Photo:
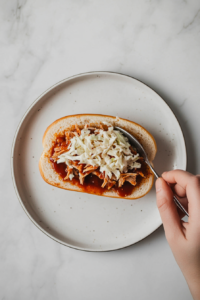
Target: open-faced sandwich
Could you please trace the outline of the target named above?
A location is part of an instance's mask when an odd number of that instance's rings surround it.
[[[126,130],[138,139],[146,151],[150,162],[154,159],[157,149],[155,141],[152,135],[145,129],[139,125],[131,121],[112,116],[88,114],[77,115],[67,116],[55,121],[46,129],[43,139],[43,146],[44,150],[40,159],[39,166],[40,172],[44,180],[51,185],[68,190],[119,198],[134,199],[140,198],[149,192],[153,184],[154,176],[150,169],[136,150],[130,144],[127,138],[123,136],[121,132],[114,129],[116,125]]]

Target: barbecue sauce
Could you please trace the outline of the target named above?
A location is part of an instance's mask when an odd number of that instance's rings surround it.
[[[64,181],[69,182],[70,182],[74,185],[78,186],[81,190],[83,192],[89,193],[92,194],[102,195],[107,191],[106,187],[102,188],[101,186],[103,182],[100,178],[93,174],[88,174],[90,175],[86,176],[83,184],[84,185],[80,184],[79,178],[75,176],[72,180],[69,179]],[[134,186],[130,183],[129,182],[125,182],[122,187],[118,187],[117,184],[110,190],[112,190],[116,192],[120,197],[126,197],[132,194],[132,192],[140,187],[148,178],[151,174],[150,168],[148,166],[145,162],[141,161],[141,166],[140,171],[145,175],[145,179],[139,175],[138,175],[136,180],[137,182],[136,186]],[[51,159],[52,165],[55,171],[64,179],[67,175],[66,169],[67,167],[65,163],[60,163],[58,164]]]
[[[52,163],[52,165],[55,171],[64,179],[67,175],[66,169],[67,167],[65,163],[61,163],[57,164],[59,163],[52,161],[54,160],[50,158],[50,160]]]

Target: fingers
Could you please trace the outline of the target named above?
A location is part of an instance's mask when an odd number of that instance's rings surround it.
[[[173,200],[173,193],[171,189],[165,181],[161,178],[158,178],[156,182],[156,190],[157,204],[163,223],[165,231],[166,237],[169,243],[174,241],[180,237],[183,236],[182,227],[176,206]]]
[[[186,190],[178,184],[175,184],[173,187],[174,193],[180,197],[182,198],[186,196]]]
[[[196,222],[196,224],[199,224],[200,214],[200,182],[198,177],[194,176],[188,184],[186,189],[186,193],[188,200],[188,207],[189,213],[191,216],[191,220],[194,221],[194,226]]]
[[[176,188],[177,192],[180,192],[180,194],[184,195],[184,190],[185,190],[187,198],[188,198],[188,206],[189,214],[191,218],[189,220],[195,219],[194,220],[194,221],[199,219],[200,217],[200,180],[199,176],[196,176],[184,171],[180,170],[174,170],[172,171],[163,173],[162,177],[168,182],[171,183],[177,183],[178,186]],[[181,188],[183,189],[182,191]]]
[[[162,175],[162,176],[166,181],[173,184],[177,184],[185,190],[189,180],[194,176],[190,173],[182,170],[171,170],[173,171],[165,172]]]

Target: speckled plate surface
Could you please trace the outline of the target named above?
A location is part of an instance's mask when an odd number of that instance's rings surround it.
[[[44,182],[40,175],[38,165],[39,159],[42,152],[42,138],[45,130],[53,121],[64,116],[73,114],[88,113],[106,114],[121,117],[138,123],[147,129],[156,139],[158,150],[154,163],[157,173],[176,168],[186,169],[186,152],[183,134],[175,116],[162,98],[146,85],[135,79],[121,74],[105,72],[92,72],[74,76],[58,83],[42,94],[32,105],[21,120],[14,139],[11,162],[13,180],[17,195],[24,210],[35,225],[51,238],[65,245],[78,249],[90,251],[106,251],[119,249],[135,243],[149,235],[161,225],[161,220],[156,206],[155,187],[143,198],[136,200],[115,199],[63,190],[51,186]]]

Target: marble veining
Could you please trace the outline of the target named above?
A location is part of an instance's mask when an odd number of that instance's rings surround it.
[[[90,253],[77,251],[63,246],[48,238],[34,226],[25,214],[18,201],[13,188],[10,169],[10,156],[12,142],[17,125],[28,107],[41,93],[53,84],[69,76],[87,71],[106,70],[128,74],[146,83],[158,92],[172,108],[180,123],[185,137],[188,155],[188,170],[195,173],[200,173],[200,163],[199,154],[200,150],[199,133],[200,89],[199,85],[200,71],[200,2],[196,0],[175,1],[159,0],[105,0],[101,1],[87,0],[68,0],[48,1],[17,0],[5,1],[1,0],[0,5],[0,87],[1,94],[0,127],[1,146],[0,191],[1,206],[0,213],[0,268],[1,272],[0,289],[0,299],[73,299],[77,300],[90,299],[164,299],[192,299],[182,274],[176,264],[165,239],[162,227],[140,243],[126,249],[109,253]]]

